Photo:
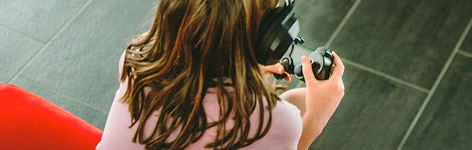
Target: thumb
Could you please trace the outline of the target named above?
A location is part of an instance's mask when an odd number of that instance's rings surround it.
[[[301,60],[302,64],[302,70],[305,81],[307,87],[314,86],[312,85],[316,82],[313,81],[317,81],[315,77],[314,76],[312,69],[311,62],[310,58],[309,58],[306,56],[302,56]]]

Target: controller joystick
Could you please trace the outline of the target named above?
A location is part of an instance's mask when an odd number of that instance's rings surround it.
[[[311,62],[311,66],[316,79],[321,80],[327,80],[331,74],[331,70],[333,63],[333,58],[334,60],[333,54],[330,50],[324,47],[318,47],[314,52],[310,53],[309,57]],[[302,81],[305,81],[305,77],[304,79],[303,74],[302,65],[300,64],[296,66],[295,65],[294,72],[296,78]]]
[[[310,62],[311,60],[312,69],[316,79],[321,80],[326,80],[330,78],[331,72],[334,57],[333,56],[332,51],[324,47],[319,47],[313,52],[309,54]],[[294,67],[294,74],[296,78],[302,81],[305,81],[304,78],[301,64],[298,64],[298,65]]]
[[[310,59],[312,67],[313,73],[314,74],[316,79],[319,80],[328,80],[331,74],[333,62],[334,57],[333,56],[332,51],[324,47],[319,47],[313,52],[308,55]],[[286,73],[290,74],[294,74],[295,77],[300,80],[304,82],[305,81],[302,69],[302,65],[300,64],[295,65],[292,58],[290,57],[284,57],[279,61],[282,66],[283,66]],[[275,79],[280,80],[280,79],[284,79],[287,75],[288,74],[274,74]]]

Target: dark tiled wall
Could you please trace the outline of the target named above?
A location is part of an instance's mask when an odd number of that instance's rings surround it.
[[[468,112],[468,104],[472,97],[467,87],[472,79],[470,63],[472,59],[470,27],[472,23],[472,1],[457,1],[437,0],[433,2],[429,1],[384,1],[364,0],[362,1],[340,1],[338,6],[322,5],[330,8],[307,7],[330,2],[316,1],[301,1],[298,12],[304,12],[300,18],[302,25],[302,36],[308,36],[307,41],[313,40],[322,45],[326,40],[325,32],[331,33],[328,43],[330,48],[336,51],[343,58],[346,68],[344,79],[346,86],[346,96],[323,133],[312,146],[313,149],[395,149],[399,148],[410,149],[471,149],[472,145],[465,140],[470,138],[470,119],[472,113]],[[327,31],[312,31],[317,29],[314,22],[323,22],[323,25],[337,26],[338,31],[332,32],[331,28],[322,28]],[[311,18],[308,11],[319,12],[328,12],[333,9],[339,10],[339,14],[333,14],[325,13],[323,18],[319,17],[317,12]],[[341,18],[345,17],[343,21],[335,20],[329,21],[324,18]],[[352,7],[344,10],[342,6]]]
[[[74,0],[70,1],[52,0],[43,1],[25,0],[2,2],[0,6],[0,70],[0,82],[15,84],[41,96],[81,117],[99,128],[103,128],[115,92],[118,86],[118,59],[124,50],[125,46],[132,36],[143,31],[145,20],[153,13],[154,1],[142,1],[138,2],[130,1],[95,0]]]
[[[470,111],[472,108],[472,93],[470,88],[472,84],[472,58],[467,56],[457,55],[431,99],[416,127],[413,131],[405,145],[404,149],[469,149],[472,147],[470,142],[472,130],[472,126],[470,126],[472,118],[472,114]]]
[[[365,0],[296,0],[296,15],[300,19],[302,34],[306,41],[305,46],[311,49],[321,46],[327,46],[338,53],[342,58],[346,67],[344,79],[346,88],[346,94],[341,104],[321,136],[311,145],[313,149],[471,149],[472,130],[470,126],[472,122],[470,85],[472,80],[472,0],[407,0],[387,1]],[[103,128],[109,108],[117,86],[117,61],[125,46],[132,36],[143,31],[147,26],[146,19],[153,14],[153,1],[72,0],[67,1],[55,0],[38,1],[30,0],[7,1],[0,2],[0,82],[15,84],[35,93],[59,105],[98,127]],[[292,88],[304,85],[296,80],[286,85]],[[296,51],[296,58],[308,52]]]

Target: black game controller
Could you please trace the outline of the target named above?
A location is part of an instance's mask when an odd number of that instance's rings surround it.
[[[334,58],[332,53],[329,49],[322,47],[318,47],[314,52],[310,53],[308,57],[309,57],[311,61],[312,69],[316,79],[321,80],[325,80],[329,79],[330,76]],[[304,82],[304,78],[301,64],[298,65],[294,67],[294,74],[296,78]]]
[[[331,74],[333,62],[334,57],[333,56],[332,51],[324,47],[318,47],[316,50],[308,55],[311,61],[312,69],[316,79],[321,80],[328,80]],[[280,60],[280,62],[284,67],[285,71],[290,74],[294,74],[296,78],[304,82],[305,80],[304,76],[303,75],[302,66],[301,64],[295,65],[294,64],[290,57],[285,57]],[[276,79],[282,79],[286,76],[282,75],[274,75]]]

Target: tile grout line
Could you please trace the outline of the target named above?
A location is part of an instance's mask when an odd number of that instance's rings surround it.
[[[19,75],[23,78],[28,81],[33,82],[50,91],[59,95],[63,96],[72,100],[87,107],[89,107],[103,113],[108,114],[108,111],[102,109],[89,104],[89,103],[84,102],[71,96],[67,95],[55,90],[44,84],[40,82],[36,81],[33,80],[26,77]]]
[[[459,49],[458,54],[460,54],[466,57],[471,58],[472,58],[472,53],[469,53],[462,50],[460,50]]]
[[[390,80],[415,89],[425,93],[429,93],[429,90],[425,88],[419,86],[400,79],[394,77],[377,70],[368,67],[343,58],[342,58],[345,63],[353,66],[357,68],[377,75],[386,78]],[[362,0],[356,0],[356,1],[350,9],[346,15],[331,36],[328,41],[324,46],[325,47],[329,47],[334,40],[355,11]],[[301,87],[303,84],[303,82],[299,82],[296,87]]]
[[[29,58],[29,60],[26,64],[21,67],[20,67],[19,71],[16,72],[12,78],[7,81],[7,83],[10,83],[18,78],[19,74],[23,73],[23,72],[28,66],[32,64],[33,61],[49,47],[53,41],[54,41],[65,31],[67,27],[69,27],[72,22],[85,11],[85,9],[94,1],[92,0],[88,0],[73,17],[64,24],[52,37],[49,41],[47,41],[39,51]]]
[[[333,33],[328,40],[328,42],[323,46],[325,47],[329,47],[334,39],[335,39],[348,20],[349,20],[352,15],[357,8],[357,7],[361,2],[363,0],[356,0],[354,4],[351,7],[342,20]],[[305,82],[300,82],[295,86],[297,87],[301,87],[304,83]]]
[[[0,22],[0,27],[1,27],[13,33],[15,33],[21,36],[22,37],[24,37],[35,42],[36,42],[40,43],[44,45],[46,43],[42,41],[26,34],[22,32],[20,32],[9,27],[1,23]]]
[[[334,40],[338,35],[339,33],[345,25],[346,23],[350,18],[361,2],[361,0],[356,0],[355,2],[346,15],[338,26],[333,33],[327,42],[324,46],[325,47],[329,47]]]
[[[350,60],[343,58],[343,62],[345,62],[345,63],[353,66],[360,69],[374,74],[387,79],[403,85],[413,88],[422,92],[426,93],[430,92],[430,90],[403,80],[392,76],[385,73],[368,67],[361,64],[356,63]]]
[[[434,83],[434,84],[431,90],[426,97],[418,111],[409,127],[406,132],[398,147],[397,146],[397,150],[401,150],[405,144],[411,133],[415,127],[418,121],[432,97],[446,73],[453,60],[455,57],[459,52],[460,47],[470,30],[472,25],[472,17],[469,21],[469,22],[461,36],[459,40],[456,44],[453,51],[449,57],[439,75]]]

